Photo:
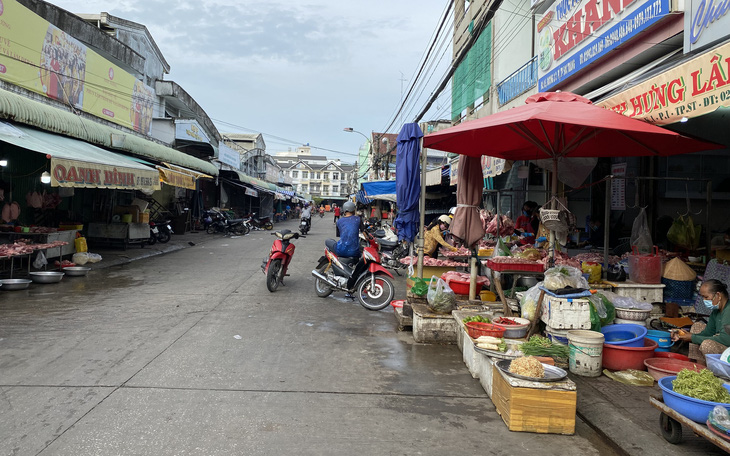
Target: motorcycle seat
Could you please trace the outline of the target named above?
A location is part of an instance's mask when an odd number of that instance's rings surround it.
[[[344,264],[344,265],[353,266],[358,262],[359,258],[360,257],[339,257],[340,262]]]
[[[399,243],[396,241],[390,241],[383,239],[376,239],[376,240],[381,246],[386,247],[394,247]]]
[[[228,222],[228,224],[237,224],[243,222],[244,219],[229,219]]]

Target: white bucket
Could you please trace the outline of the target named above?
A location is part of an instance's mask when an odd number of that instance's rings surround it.
[[[601,375],[602,371],[602,352],[604,341],[604,336],[602,333],[588,330],[572,330],[567,333],[569,352],[569,369],[573,374],[589,377],[597,377]]]

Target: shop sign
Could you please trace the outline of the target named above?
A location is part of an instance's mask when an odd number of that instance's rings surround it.
[[[195,178],[191,175],[179,172],[166,168],[158,167],[160,181],[172,186],[188,189],[195,190],[196,186]]]
[[[255,190],[247,187],[245,190],[245,194],[249,196],[256,197],[258,197],[258,192]]]
[[[458,171],[459,161],[460,160],[456,159],[450,163],[450,185],[457,185],[458,183]]]
[[[687,53],[711,43],[727,37],[730,27],[730,0],[685,0],[684,27],[684,52]]]
[[[225,164],[230,166],[237,170],[240,170],[240,156],[238,152],[231,148],[221,143],[218,148],[218,160]]]
[[[659,21],[670,13],[670,0],[557,0],[537,23],[538,71],[538,92],[546,91],[580,72],[619,46],[624,45],[641,32]]]
[[[175,138],[182,140],[203,143],[210,143],[209,139],[197,121],[191,120],[175,120]]]
[[[490,177],[494,177],[501,174],[505,171],[506,160],[504,159],[486,156],[482,156],[481,161],[483,172],[483,177],[486,178]]]
[[[0,67],[0,80],[10,83],[63,103],[105,120],[150,135],[153,109],[156,100],[155,91],[134,76],[92,50],[81,42],[47,21],[15,0],[2,0],[0,11],[0,54],[5,56]]]
[[[711,112],[720,107],[730,107],[730,42],[698,56],[647,81],[600,102],[597,105],[630,117],[644,120],[654,124],[664,125],[679,121],[684,117],[695,117]]]
[[[611,210],[626,210],[626,202],[625,195],[626,183],[625,179],[611,179]],[[611,169],[611,175],[618,177],[625,177],[627,170],[627,162],[612,164]]]
[[[51,187],[127,189],[152,190],[160,190],[159,174],[156,170],[150,169],[127,168],[65,159],[51,158]]]

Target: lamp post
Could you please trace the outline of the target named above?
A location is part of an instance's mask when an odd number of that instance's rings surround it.
[[[351,127],[346,127],[342,130],[346,132],[357,133],[364,137],[366,140],[366,144],[369,144],[370,148],[370,153],[374,152],[373,151],[372,143],[368,137],[364,134],[360,132],[355,130]],[[359,174],[360,171],[359,166],[355,173]]]

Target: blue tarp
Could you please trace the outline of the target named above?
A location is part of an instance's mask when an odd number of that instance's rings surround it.
[[[361,184],[366,197],[372,200],[383,200],[395,202],[396,200],[396,181],[375,181],[373,182],[365,182]]]
[[[421,186],[419,161],[420,151],[420,138],[424,136],[417,123],[408,123],[403,126],[397,138],[396,175],[396,185],[398,213],[393,226],[397,229],[399,240],[413,241],[418,230],[419,222],[419,202]]]

